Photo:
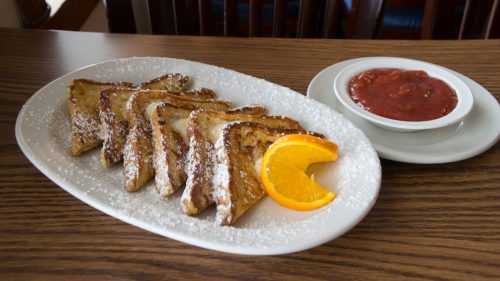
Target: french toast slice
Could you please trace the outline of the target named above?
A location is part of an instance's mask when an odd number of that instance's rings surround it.
[[[249,115],[238,113],[228,113],[205,110],[198,110],[192,112],[188,120],[188,136],[190,141],[189,146],[187,166],[187,171],[188,177],[184,191],[181,198],[181,205],[184,213],[191,215],[197,214],[209,206],[213,203],[213,186],[212,182],[213,178],[213,163],[214,145],[219,138],[222,127],[229,122],[237,121],[258,123],[271,128],[280,129],[290,129],[303,130],[298,122],[289,118],[281,116],[255,115]]]
[[[102,91],[99,103],[99,113],[101,128],[101,135],[103,142],[100,157],[100,162],[103,167],[109,167],[122,160],[123,156],[123,151],[127,135],[129,131],[127,103],[135,90],[127,89],[112,88]],[[174,95],[178,95],[195,99],[212,99],[216,97],[216,93],[209,89],[204,88],[188,91],[168,92]],[[150,90],[157,92],[162,90]]]
[[[121,89],[113,88],[102,91],[99,103],[99,112],[101,133],[101,137],[103,141],[103,145],[101,149],[100,158],[101,165],[104,167],[109,167],[123,158],[123,149],[128,131],[128,124],[126,104],[135,90]]]
[[[99,123],[100,124],[98,109],[98,104],[101,91],[114,87],[128,89],[135,88],[134,84],[126,82],[100,82],[88,79],[74,79],[68,89],[68,93],[67,106],[71,121],[71,152],[73,156],[77,156],[86,151],[98,146],[101,143]]]
[[[193,107],[180,107],[172,104],[164,103],[157,106],[151,116],[151,121],[153,145],[153,166],[155,173],[155,181],[156,189],[162,198],[166,198],[184,185],[187,179],[187,174],[185,168],[186,158],[189,148],[189,143],[187,135],[187,120],[190,114],[193,110]],[[261,106],[250,106],[241,108],[226,110],[229,108],[225,108],[226,112],[252,114],[265,114],[265,108]],[[197,103],[195,109],[208,109],[213,108],[212,104]]]
[[[204,107],[216,110],[223,110],[232,106],[232,102],[220,100],[201,100],[178,96],[166,92],[144,91],[136,91],[129,100],[128,119],[130,129],[126,139],[123,158],[124,160],[125,185],[127,191],[132,192],[137,191],[147,182],[153,177],[154,173],[153,160],[152,162],[153,155],[152,132],[150,121],[150,117],[156,106],[162,103],[167,103],[182,107],[194,109],[203,105]]]
[[[266,193],[260,179],[260,163],[265,152],[274,141],[283,135],[295,133],[311,134],[322,137],[324,137],[318,134],[295,129],[273,129],[261,124],[249,122],[232,122],[225,125],[221,131],[221,135],[215,145],[214,170],[213,182],[214,188],[213,196],[217,206],[216,217],[216,222],[221,225],[228,225],[232,224],[246,211],[263,197]]]
[[[185,90],[186,87],[189,81],[189,76],[177,73],[169,73],[164,75],[163,75],[146,82],[139,84],[139,88],[143,89],[158,90],[164,90],[172,92],[179,92]]]
[[[146,88],[150,87],[167,89],[177,91],[183,91],[190,77],[180,74],[167,74],[154,79],[141,85],[137,85],[127,82],[101,82],[88,79],[74,79],[68,89],[68,95],[67,106],[70,116],[72,125],[71,150],[73,156],[76,156],[101,144],[102,140],[100,136],[100,128],[99,105],[100,93],[104,90],[111,88],[118,88],[131,89],[141,87]]]

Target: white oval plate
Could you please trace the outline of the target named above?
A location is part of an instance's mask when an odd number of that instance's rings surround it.
[[[16,124],[16,137],[19,145],[26,156],[42,173],[75,197],[105,213],[131,224],[164,236],[198,246],[224,252],[253,255],[266,255],[290,253],[314,247],[338,237],[356,225],[369,212],[377,197],[381,180],[381,169],[378,157],[372,145],[363,133],[340,114],[327,106],[305,97],[287,88],[237,72],[210,65],[178,59],[146,57],[113,60],[86,67],[58,78],[41,89],[26,102],[18,116]],[[333,202],[318,210],[306,212],[298,212],[282,208],[267,197],[260,201],[241,218],[235,226],[221,227],[214,223],[214,207],[195,218],[182,214],[179,202],[180,192],[169,200],[163,200],[157,195],[152,182],[139,192],[130,194],[125,191],[121,164],[108,170],[99,166],[99,148],[78,157],[72,157],[69,152],[70,134],[70,123],[66,108],[66,87],[75,78],[87,78],[105,81],[127,81],[138,83],[168,72],[179,72],[191,76],[194,88],[203,86],[214,89],[222,99],[228,99],[239,105],[262,104],[268,108],[270,114],[286,115],[299,121],[306,129],[322,133],[329,139],[338,143],[340,150],[339,160],[324,166],[316,176],[318,182],[338,195]]]
[[[331,107],[340,112],[362,130],[371,140],[380,157],[386,159],[409,163],[428,164],[446,163],[463,160],[477,155],[485,151],[492,146],[500,139],[500,106],[494,97],[483,87],[469,78],[459,73],[449,69],[444,68],[463,80],[471,90],[474,96],[474,106],[466,118],[459,124],[440,129],[419,131],[409,133],[389,131],[373,125],[345,109],[336,99],[333,88],[333,82],[336,75],[347,66],[368,58],[358,58],[337,63],[324,69],[316,75],[310,83],[307,92],[307,96]]]

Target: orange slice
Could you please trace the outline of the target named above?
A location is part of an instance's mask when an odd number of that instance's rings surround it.
[[[309,135],[301,134],[290,134],[282,137],[276,140],[268,149],[264,155],[262,160],[260,172],[261,180],[268,195],[279,204],[285,207],[296,210],[311,210],[323,206],[333,200],[335,194],[322,187],[313,180],[307,176],[305,172],[308,166],[314,163],[333,161],[337,159],[338,155],[338,146],[334,143],[327,140]]]

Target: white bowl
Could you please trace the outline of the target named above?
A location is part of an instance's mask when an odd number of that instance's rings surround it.
[[[443,67],[433,64],[421,61],[403,58],[387,57],[377,57],[366,59],[350,65],[338,73],[334,80],[334,91],[337,98],[345,108],[375,125],[393,131],[406,132],[441,128],[452,125],[463,120],[473,107],[474,99],[470,88],[459,78]],[[457,106],[448,114],[439,118],[427,121],[404,121],[383,117],[372,113],[364,109],[355,103],[350,97],[348,86],[351,79],[356,75],[364,71],[376,68],[396,68],[406,70],[423,70],[430,76],[441,80],[450,86],[455,92],[457,96]]]

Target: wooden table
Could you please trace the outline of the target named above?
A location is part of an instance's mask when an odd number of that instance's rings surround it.
[[[361,223],[342,237],[321,246],[295,254],[266,257],[239,256],[202,249],[159,236],[129,225],[102,213],[76,199],[50,181],[27,160],[16,143],[14,129],[16,117],[24,102],[43,85],[64,74],[83,66],[114,58],[136,56],[161,56],[181,58],[222,66],[287,86],[304,94],[309,82],[322,69],[337,62],[355,57],[381,55],[406,57],[430,61],[461,72],[481,84],[500,99],[500,41],[375,41],[212,38],[132,35],[0,29],[0,280],[40,279],[45,280],[83,280],[134,279],[141,280],[214,278],[230,280],[238,278],[252,280],[284,279],[289,280],[336,279],[436,279],[462,279],[467,280],[500,279],[500,144],[496,145],[478,157],[454,163],[438,165],[418,165],[382,160],[383,180],[380,195],[373,209]]]

